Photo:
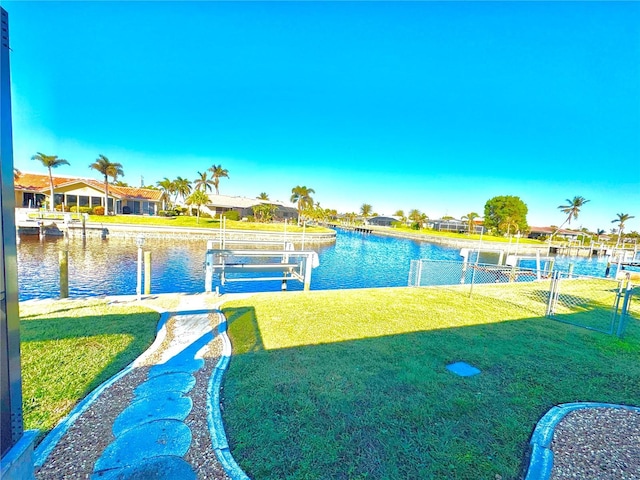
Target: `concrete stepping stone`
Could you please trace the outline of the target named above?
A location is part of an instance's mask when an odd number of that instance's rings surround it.
[[[153,377],[138,386],[134,392],[136,400],[145,397],[165,391],[172,391],[179,392],[186,395],[195,385],[196,381],[193,375],[186,372],[175,372]]]
[[[151,367],[148,374],[148,379],[170,373],[177,373],[182,372],[190,374],[200,369],[204,366],[204,359],[195,359],[191,358],[173,362],[173,361]]]
[[[190,464],[185,461],[181,458],[173,456],[161,456],[142,461],[138,464],[120,469],[109,470],[104,472],[96,473],[91,476],[92,480],[192,480],[196,480],[197,476]]]
[[[194,402],[188,397],[184,397],[178,392],[167,392],[159,391],[156,395],[145,397],[130,404],[115,420],[112,429],[114,436],[118,437],[126,431],[143,424],[163,419],[171,419],[183,421],[187,417],[191,410]]]
[[[142,424],[127,431],[113,441],[103,452],[101,456],[94,465],[94,473],[106,470],[134,466],[149,460],[153,457],[168,456],[174,456],[183,457],[190,447],[192,436],[190,429],[183,422],[176,420],[158,420],[153,422]]]

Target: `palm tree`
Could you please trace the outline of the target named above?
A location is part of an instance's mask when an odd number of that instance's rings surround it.
[[[220,178],[223,177],[229,178],[228,171],[227,169],[223,169],[221,165],[214,165],[207,170],[212,173],[212,181],[216,191],[216,194],[219,194],[219,191],[218,187]]]
[[[408,218],[415,224],[417,224],[419,229],[423,228],[422,227],[422,213],[417,209],[411,209],[409,213]]]
[[[196,190],[186,199],[186,203],[190,205],[196,205],[197,209],[197,223],[199,223],[200,210],[201,206],[209,201],[207,194],[200,190]]]
[[[207,172],[198,172],[199,178],[194,181],[194,190],[201,190],[205,192],[211,191],[214,184],[212,180],[208,178]]]
[[[625,224],[625,222],[635,217],[628,214],[620,213],[616,215],[619,217],[611,222],[614,223],[618,223],[618,237],[616,245],[616,248],[618,248],[624,228]]]
[[[108,206],[109,188],[108,177],[112,177],[115,182],[118,176],[125,176],[121,164],[116,162],[112,162],[104,155],[100,154],[94,163],[90,164],[89,168],[96,170],[104,176],[105,192],[105,202],[103,215],[108,215]]]
[[[191,194],[192,190],[191,182],[188,180],[179,176],[173,181],[174,187],[174,192],[175,196],[174,203],[176,203],[179,195],[184,201]]]
[[[261,192],[257,198],[263,200],[269,200],[269,195],[265,192]]]
[[[474,220],[480,216],[475,212],[469,212],[469,213],[463,216],[461,220],[467,220],[468,222],[468,233],[474,233]]]
[[[372,210],[372,205],[365,203],[361,205],[360,211],[365,221],[365,225],[368,217],[371,216]]]
[[[155,183],[160,189],[162,191],[163,199],[166,199],[168,205],[164,205],[170,207],[171,205],[170,199],[170,195],[175,192],[175,183],[166,177],[164,179]]]
[[[551,238],[566,224],[570,224],[572,219],[577,219],[579,214],[580,210],[585,203],[590,202],[581,196],[576,196],[572,199],[574,200],[566,199],[567,205],[563,205],[556,207],[564,213],[568,215],[565,221],[552,233]]]
[[[14,168],[13,177],[14,175],[14,181],[18,179],[22,174],[23,173],[19,170],[20,169]]]
[[[312,188],[308,188],[305,186],[297,186],[292,189],[292,195],[290,201],[297,204],[298,216],[298,222],[300,225],[302,212],[305,207],[313,206],[313,199],[310,194],[315,194],[315,192]]]
[[[54,155],[52,156],[37,152],[37,154],[32,157],[32,160],[37,160],[41,162],[44,166],[48,168],[49,177],[50,183],[50,211],[54,211],[54,186],[52,177],[52,173],[51,169],[56,168],[61,165],[69,165],[68,161],[64,159],[61,159]]]

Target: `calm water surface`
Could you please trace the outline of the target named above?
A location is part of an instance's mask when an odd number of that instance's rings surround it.
[[[22,236],[18,248],[19,295],[21,301],[38,298],[57,298],[59,294],[59,277],[58,252],[67,246],[69,252],[69,297],[80,297],[98,295],[131,295],[136,294],[137,249],[134,238],[72,238],[68,240],[61,238],[47,238],[41,241],[37,236]],[[412,259],[461,260],[458,249],[423,242],[344,231],[338,231],[335,244],[323,246],[308,246],[319,253],[320,266],[313,270],[311,290],[400,286],[407,286],[410,263]],[[152,252],[151,293],[199,293],[204,291],[204,267],[206,240],[146,239],[144,249]],[[603,276],[607,260],[567,258],[557,258],[556,268],[567,271],[571,262],[575,267],[575,273]],[[280,281],[227,283],[220,292],[278,291],[281,287]],[[297,281],[288,281],[288,291],[302,290],[302,284]],[[214,288],[218,281],[214,276]]]

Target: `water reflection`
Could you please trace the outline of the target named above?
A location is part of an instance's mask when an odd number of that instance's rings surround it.
[[[18,246],[19,300],[38,298],[57,298],[59,294],[59,278],[58,251],[65,248],[69,250],[69,293],[71,297],[105,295],[136,294],[137,247],[135,237],[87,238],[46,238],[41,240],[36,236],[22,236]],[[328,289],[396,286],[406,286],[411,259],[461,260],[458,249],[410,240],[344,231],[339,231],[335,244],[307,247],[319,252],[320,266],[313,270],[311,286],[313,290]],[[147,238],[142,249],[152,251],[152,293],[170,293],[175,292],[196,293],[204,291],[204,263],[206,248],[206,240],[163,239]],[[575,264],[574,272],[603,276],[607,260],[587,259],[559,259],[555,266],[562,270],[568,269],[569,262]],[[280,281],[227,283],[220,292],[275,291],[282,289]],[[296,281],[288,281],[287,290],[302,290],[302,284]]]

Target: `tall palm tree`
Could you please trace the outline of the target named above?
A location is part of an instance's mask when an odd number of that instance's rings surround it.
[[[468,224],[468,233],[474,233],[474,220],[480,216],[475,212],[470,212],[468,213],[462,217],[462,220],[467,220]]]
[[[367,217],[368,218],[372,213],[372,205],[365,203],[361,205],[360,212],[364,219],[366,224]]]
[[[48,168],[49,177],[50,183],[50,211],[54,211],[54,186],[52,177],[52,173],[51,169],[56,168],[61,165],[69,165],[68,161],[64,159],[61,159],[54,155],[52,156],[37,152],[37,154],[32,157],[32,160],[36,160],[41,162],[44,166]]]
[[[109,188],[108,177],[112,177],[115,182],[118,176],[124,176],[122,165],[116,162],[112,162],[104,155],[100,154],[94,163],[90,164],[89,168],[96,170],[104,176],[105,192],[105,202],[103,215],[108,215],[108,206]]]
[[[625,222],[635,217],[628,214],[620,213],[618,214],[617,215],[617,219],[612,220],[612,223],[618,223],[618,237],[616,245],[616,248],[618,248],[624,228],[625,224]]]
[[[211,191],[214,184],[212,180],[208,176],[207,171],[203,172],[198,172],[199,177],[193,182],[195,190],[200,190],[205,192]]]
[[[190,205],[195,205],[197,208],[197,223],[199,223],[200,211],[201,206],[209,201],[209,199],[205,192],[200,190],[196,190],[186,199],[186,203]]]
[[[265,192],[261,192],[257,198],[263,200],[269,200],[269,195]]]
[[[214,165],[207,170],[212,173],[212,181],[216,191],[216,194],[219,194],[219,190],[218,187],[220,178],[223,177],[229,178],[228,171],[227,169],[223,169],[221,165]]]
[[[170,196],[174,193],[175,189],[175,183],[165,176],[164,179],[156,182],[156,184],[162,192],[163,197],[163,201],[166,199],[168,205],[164,206],[171,206]]]
[[[178,196],[182,197],[185,202],[187,197],[191,194],[192,190],[192,186],[190,181],[179,176],[174,180],[173,179],[175,197],[174,202],[175,203],[177,202]]]
[[[308,188],[305,186],[297,186],[292,189],[292,195],[290,201],[297,204],[298,216],[298,223],[300,224],[301,220],[302,212],[305,207],[313,206],[313,199],[310,194],[315,194],[315,192],[312,188]]]
[[[567,205],[563,205],[556,207],[564,213],[568,215],[564,222],[552,233],[550,239],[559,231],[560,231],[565,224],[570,224],[572,219],[577,219],[580,211],[584,204],[590,201],[581,196],[574,196],[573,200],[566,199]]]

